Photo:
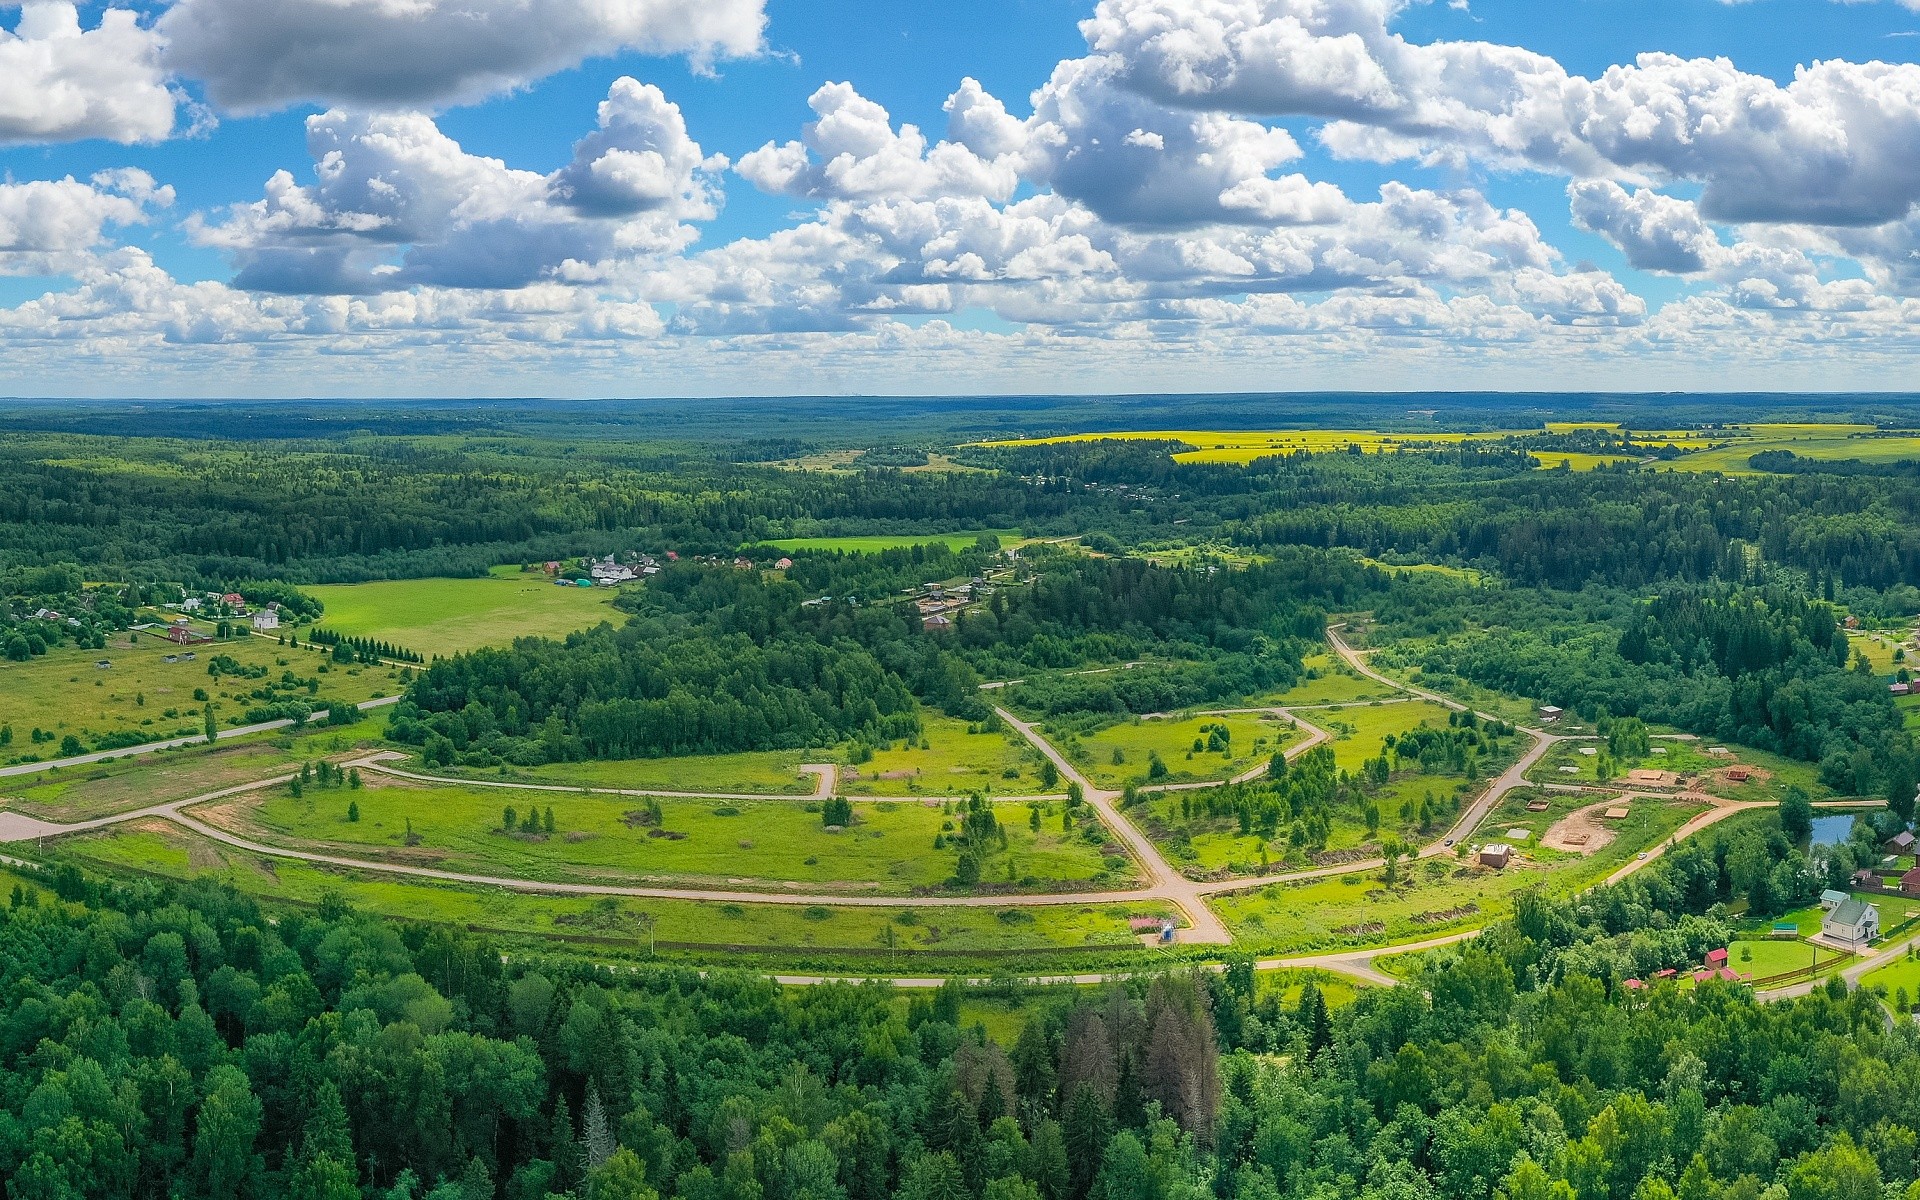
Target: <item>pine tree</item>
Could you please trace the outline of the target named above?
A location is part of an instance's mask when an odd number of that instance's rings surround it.
[[[593,1171],[607,1162],[614,1154],[615,1142],[608,1115],[602,1100],[597,1081],[589,1077],[582,1114],[581,1140],[584,1150],[584,1165],[586,1170]]]

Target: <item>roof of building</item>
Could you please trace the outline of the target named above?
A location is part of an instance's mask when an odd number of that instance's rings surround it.
[[[1835,889],[1827,889],[1822,892],[1820,898],[1821,902],[1835,904],[1842,903],[1849,898],[1846,892]]]
[[[1878,918],[1873,906],[1860,899],[1849,897],[1846,901],[1835,907],[1828,915],[1825,924],[1846,928],[1857,928],[1866,923],[1870,913]]]
[[[1706,956],[1705,961],[1709,964],[1725,963],[1728,959],[1729,953],[1726,948],[1721,948],[1710,951]]]

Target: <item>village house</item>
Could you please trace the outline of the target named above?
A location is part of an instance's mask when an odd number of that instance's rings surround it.
[[[1851,949],[1863,948],[1879,936],[1880,918],[1877,906],[1850,897],[1825,915],[1822,924],[1822,935],[1829,942]]]
[[[933,632],[943,632],[948,631],[952,628],[954,623],[951,618],[939,613],[936,613],[923,618],[923,629]]]
[[[176,644],[185,645],[202,644],[213,640],[210,636],[193,630],[185,624],[176,624],[168,627],[161,636]]]
[[[1911,868],[1900,876],[1899,883],[1899,890],[1903,895],[1912,896],[1920,896],[1920,866]]]
[[[1560,721],[1564,715],[1564,711],[1559,706],[1543,705],[1538,710],[1538,719],[1543,723],[1554,723]]]
[[[1903,696],[1911,694],[1913,690],[1911,684],[1904,682],[1895,682],[1889,686],[1890,693],[1897,696]]]
[[[1903,830],[1884,843],[1883,849],[1890,854],[1908,854],[1914,852],[1915,838],[1912,832]]]
[[[254,614],[251,620],[253,628],[259,632],[271,632],[280,629],[280,618],[277,605],[270,605],[268,608]]]

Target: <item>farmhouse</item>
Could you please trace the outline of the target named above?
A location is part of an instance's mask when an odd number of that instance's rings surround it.
[[[1729,951],[1725,948],[1720,948],[1708,952],[1704,959],[1707,967],[1716,969],[1725,966],[1729,959]]]
[[[1828,941],[1850,948],[1864,947],[1878,936],[1880,927],[1878,907],[1850,897],[1825,915],[1822,925],[1822,934]]]
[[[936,613],[923,618],[923,629],[928,631],[943,632],[951,629],[953,625],[952,619],[940,613]]]
[[[1510,861],[1513,853],[1512,846],[1502,843],[1491,843],[1481,849],[1478,860],[1480,865],[1502,870]]]
[[[221,603],[234,608],[243,608],[245,603],[243,596],[238,593],[229,592],[221,595],[219,599]]]
[[[205,643],[214,640],[208,635],[196,632],[184,624],[176,624],[169,627],[162,635],[168,640],[180,645],[189,645]]]
[[[1538,708],[1538,718],[1543,723],[1551,723],[1558,722],[1564,715],[1564,710],[1556,706],[1546,705]]]
[[[1890,693],[1894,695],[1908,695],[1912,693],[1912,687],[1909,683],[1901,682],[1897,682],[1889,685]]]
[[[1905,854],[1914,852],[1915,838],[1912,832],[1903,830],[1884,843],[1883,849],[1888,853],[1895,854]]]
[[[257,631],[266,632],[277,630],[280,626],[280,618],[276,607],[270,607],[254,614],[252,618],[252,626]]]

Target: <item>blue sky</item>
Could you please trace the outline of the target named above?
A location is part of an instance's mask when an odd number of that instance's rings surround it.
[[[869,0],[153,0],[133,7],[32,0],[0,9],[0,387],[0,394],[656,394],[1257,389],[1297,387],[1903,388],[1920,345],[1920,0],[1559,0],[978,0],[965,6]]]

